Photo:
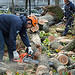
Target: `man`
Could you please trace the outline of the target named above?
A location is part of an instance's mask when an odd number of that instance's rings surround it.
[[[34,51],[32,51],[28,36],[27,35],[27,29],[33,27],[31,26],[35,26],[37,24],[37,20],[36,16],[32,15],[26,16],[28,17],[24,16],[20,16],[20,17],[16,15],[10,14],[4,14],[0,15],[0,61],[2,61],[4,50],[4,46],[6,42],[6,44],[8,49],[9,57],[9,61],[13,61],[13,56],[15,58],[19,58],[19,55],[16,50],[16,37],[18,34],[19,33],[21,37],[21,38],[23,41],[25,45],[25,47],[26,45],[28,49],[28,53],[32,53]]]
[[[64,0],[65,4],[65,15],[64,15],[67,20],[67,21],[64,32],[63,31],[62,36],[66,36],[68,32],[70,27],[72,27],[73,19],[74,21],[74,16],[75,8],[73,3],[69,0]]]

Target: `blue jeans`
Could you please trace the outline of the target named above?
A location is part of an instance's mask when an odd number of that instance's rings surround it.
[[[10,47],[9,42],[9,37],[8,36],[4,36],[2,33],[1,28],[0,30],[0,61],[2,61],[4,52],[5,42],[6,44],[8,49],[9,59],[10,61],[13,60],[13,52]]]
[[[67,20],[67,22],[65,28],[64,34],[67,34],[69,30],[69,27],[70,29],[73,23],[73,20],[75,19],[70,19],[72,20]]]

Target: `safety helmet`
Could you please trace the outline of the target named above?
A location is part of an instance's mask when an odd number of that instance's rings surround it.
[[[36,25],[38,21],[36,16],[32,15],[30,15],[26,17],[32,21],[32,25],[35,26]]]

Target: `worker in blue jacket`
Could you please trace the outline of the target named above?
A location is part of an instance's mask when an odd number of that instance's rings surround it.
[[[28,49],[28,53],[32,53],[34,51],[32,51],[28,36],[27,35],[27,29],[33,27],[31,26],[35,26],[37,23],[37,17],[33,15],[30,15],[26,17],[27,16],[19,16],[11,14],[4,14],[0,15],[0,60],[1,62],[3,57],[4,51],[4,47],[5,43],[6,43],[8,50],[9,56],[9,60],[12,61],[14,56],[14,58],[19,58],[19,55],[16,50],[16,37],[18,34],[19,33],[21,37],[21,40],[22,38],[24,45],[25,43],[25,47],[26,45]]]
[[[74,17],[75,7],[73,3],[69,0],[64,0],[65,4],[65,13],[64,17],[68,20],[67,21],[64,32],[63,31],[62,36],[66,36],[69,30],[69,28],[71,28],[73,23]]]

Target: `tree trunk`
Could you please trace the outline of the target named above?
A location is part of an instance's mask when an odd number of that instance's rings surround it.
[[[14,0],[12,0],[12,13],[15,14],[14,4]]]
[[[39,63],[36,71],[36,75],[43,75],[45,73],[49,73],[49,66],[48,59],[47,55],[43,54],[41,54],[41,56],[40,54],[38,58],[40,62],[41,63]]]
[[[38,50],[41,52],[42,51],[41,40],[38,34],[36,33],[32,34],[30,34],[31,36],[30,35],[31,41],[31,46],[33,50],[37,49]]]
[[[73,70],[68,71],[68,75],[75,75],[75,69],[71,69]]]
[[[29,0],[29,15],[31,15],[31,0]]]
[[[62,50],[70,51],[73,51],[75,48],[75,39],[74,39],[64,47],[63,46]]]
[[[63,54],[58,54],[58,55],[57,59],[64,65],[71,65],[75,63],[73,60],[69,59],[69,57]]]
[[[49,15],[52,15],[54,19],[53,20],[52,22],[53,22],[53,24],[58,23],[63,17],[64,16],[63,10],[59,6],[49,5],[42,8],[44,9],[44,12],[41,14],[43,16],[48,13]],[[58,13],[58,12],[60,12]],[[59,14],[59,13],[61,13]],[[50,19],[48,18],[48,19]],[[50,25],[51,23],[49,25]],[[51,19],[52,20],[52,19]]]
[[[65,73],[67,71],[64,65],[61,64],[63,63],[61,63],[55,58],[50,58],[49,60],[54,63],[53,65],[54,67],[60,75],[62,75],[63,70]]]
[[[56,31],[60,33],[63,33],[64,31],[64,29],[56,28]],[[69,31],[68,34],[72,34],[73,33]]]
[[[48,0],[48,5],[50,5],[50,0]]]
[[[39,26],[37,25],[33,27],[32,26],[31,30],[33,33],[38,31],[39,30]]]
[[[25,0],[25,10],[27,10],[28,2],[28,0]]]
[[[56,49],[60,49],[60,51],[62,47],[63,49],[63,47],[60,43],[56,41],[52,41],[50,45],[50,47],[54,49],[55,50]]]
[[[39,19],[39,20],[42,19],[46,19],[47,20],[49,25],[52,25],[54,22],[54,17],[53,16],[49,14],[45,14],[44,16],[40,16]]]
[[[55,0],[55,5],[58,6],[59,6],[59,0]]]
[[[49,32],[49,25],[47,20],[40,17],[38,21],[39,25],[39,30],[42,30],[46,32]]]

